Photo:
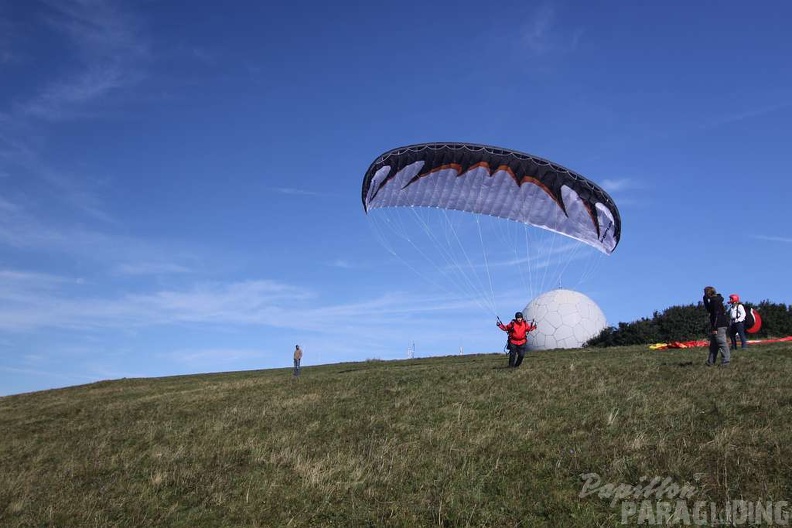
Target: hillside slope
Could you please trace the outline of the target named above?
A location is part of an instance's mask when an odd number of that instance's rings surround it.
[[[125,379],[0,399],[0,526],[184,526],[611,526],[621,522],[624,505],[602,490],[581,497],[586,474],[596,474],[604,484],[645,485],[655,475],[694,491],[688,501],[726,502],[735,499],[792,502],[792,425],[789,419],[792,396],[792,345],[782,344],[735,352],[731,369],[705,368],[703,349],[653,352],[642,347],[532,353],[519,370],[505,369],[506,357],[500,354],[341,364],[305,368],[297,381],[285,369],[150,379]]]

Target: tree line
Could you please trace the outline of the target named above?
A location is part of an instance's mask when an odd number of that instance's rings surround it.
[[[644,318],[630,323],[620,322],[617,327],[607,327],[599,334],[587,342],[586,346],[602,347],[636,345],[647,345],[655,343],[666,343],[676,341],[689,341],[705,339],[709,337],[709,315],[700,300],[697,304],[674,306],[668,308],[661,312],[655,311],[651,318]],[[759,339],[792,336],[792,305],[785,305],[764,300],[757,304],[743,303],[746,308],[751,307],[758,312],[762,321],[762,327],[758,333],[748,335],[748,339]]]

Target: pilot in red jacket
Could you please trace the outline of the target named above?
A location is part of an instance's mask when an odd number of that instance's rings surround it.
[[[509,363],[509,367],[519,367],[523,360],[525,354],[527,338],[528,333],[537,328],[533,321],[529,323],[524,320],[522,312],[517,312],[514,319],[505,326],[498,318],[497,325],[501,330],[508,332]]]

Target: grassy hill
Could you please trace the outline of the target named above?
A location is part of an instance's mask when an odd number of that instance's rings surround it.
[[[532,353],[519,370],[505,369],[505,354],[339,364],[304,368],[298,381],[285,369],[151,379],[126,379],[44,392],[0,398],[0,526],[176,526],[191,527],[246,526],[611,526],[620,523],[623,507],[608,495],[609,487],[581,497],[585,474],[596,473],[604,483],[638,486],[657,476],[696,491],[691,501],[792,501],[792,345],[779,343],[736,352],[730,369],[704,367],[704,349],[652,352],[643,347]]]

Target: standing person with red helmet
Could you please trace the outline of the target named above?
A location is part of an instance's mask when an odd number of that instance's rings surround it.
[[[746,310],[743,304],[740,303],[740,298],[738,294],[731,294],[728,301],[729,307],[730,324],[729,331],[729,336],[731,340],[731,345],[733,349],[737,349],[737,336],[739,335],[742,350],[747,347],[747,341],[745,331]]]
[[[515,368],[520,366],[523,360],[525,353],[528,333],[537,328],[533,320],[529,323],[524,320],[522,312],[515,312],[515,318],[505,326],[498,317],[496,325],[502,330],[508,332],[509,364],[509,368]]]

